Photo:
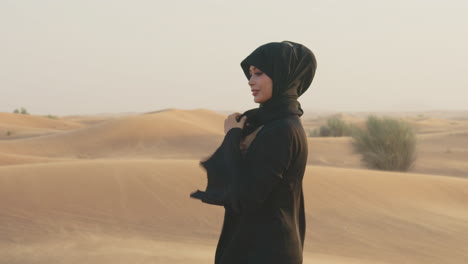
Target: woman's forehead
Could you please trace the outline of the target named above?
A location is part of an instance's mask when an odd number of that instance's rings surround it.
[[[259,68],[254,67],[256,66],[250,65],[249,70],[255,70]]]

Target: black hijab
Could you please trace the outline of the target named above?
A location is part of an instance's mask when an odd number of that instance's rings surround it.
[[[243,129],[243,136],[250,134],[258,127],[272,120],[293,114],[302,116],[303,112],[300,104],[297,100],[309,87],[314,77],[317,65],[314,54],[306,47],[298,43],[286,41],[280,42],[271,42],[261,46],[256,49],[240,63],[242,69],[247,79],[250,79],[249,67],[252,65],[258,68],[270,77],[273,82],[272,98],[265,102],[261,103],[259,107],[248,110],[238,117],[238,121],[244,116],[248,116]]]
[[[259,127],[273,120],[281,118],[290,115],[296,115],[301,116],[303,112],[297,98],[307,90],[311,83],[315,73],[316,67],[316,60],[314,54],[307,48],[300,44],[289,41],[273,42],[262,45],[255,50],[241,62],[241,66],[248,80],[250,79],[249,68],[252,65],[261,70],[271,78],[273,82],[272,98],[263,103],[257,108],[251,109],[245,112],[237,118],[237,122],[244,116],[248,116],[241,133],[243,137],[251,133]],[[206,190],[202,191],[198,190],[191,193],[190,197],[201,200],[206,203],[217,205],[224,205],[225,192],[230,180],[227,175],[229,175],[225,162],[226,137],[222,144],[208,160],[202,161],[199,164],[204,167],[207,172],[208,182]]]

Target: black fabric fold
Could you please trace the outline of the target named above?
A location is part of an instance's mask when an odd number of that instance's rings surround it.
[[[190,197],[201,200],[202,202],[214,205],[218,205],[222,206],[224,205],[226,189],[228,185],[230,180],[226,168],[224,161],[224,151],[226,143],[229,138],[225,137],[222,143],[215,152],[210,158],[204,161],[200,161],[199,164],[206,170],[207,176],[208,181],[207,186],[205,191],[198,190],[190,194]]]
[[[223,148],[220,146],[212,156],[211,158],[205,161],[201,161],[199,164],[206,170],[208,179],[208,183],[205,191],[198,190],[190,195],[193,198],[198,199],[205,203],[222,206],[224,203],[225,188],[228,183],[227,178],[223,176],[224,168],[220,166],[223,164]]]

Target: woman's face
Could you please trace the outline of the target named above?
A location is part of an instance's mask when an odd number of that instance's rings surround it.
[[[248,83],[251,88],[252,94],[256,103],[262,103],[268,101],[272,97],[273,83],[272,79],[270,77],[254,66],[250,65],[249,71],[251,76]]]

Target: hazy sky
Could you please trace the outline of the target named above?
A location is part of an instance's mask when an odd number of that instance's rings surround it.
[[[57,115],[154,111],[163,108],[234,110],[240,112],[256,106],[239,64],[254,49],[267,42],[288,40],[304,44],[315,53],[318,64],[316,76],[309,90],[298,99],[304,109],[357,110],[468,109],[468,0],[360,0],[256,1],[188,0],[184,1],[62,0],[0,0],[0,112],[9,112],[23,106],[32,114],[52,114]]]

